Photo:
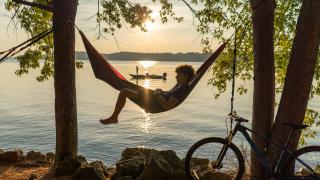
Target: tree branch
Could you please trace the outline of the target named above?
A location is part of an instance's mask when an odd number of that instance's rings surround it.
[[[22,0],[13,0],[13,2],[29,6],[38,8],[51,12],[53,12],[53,7],[49,5],[39,4],[41,3],[30,2]]]

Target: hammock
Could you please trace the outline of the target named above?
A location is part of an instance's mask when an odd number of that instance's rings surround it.
[[[149,113],[158,113],[166,111],[161,106],[158,102],[153,95],[153,90],[145,88],[146,87],[139,86],[129,81],[123,76],[113,67],[111,65],[92,45],[85,36],[81,30],[78,30],[81,36],[91,64],[95,77],[107,83],[116,89],[120,91],[125,88],[133,90],[138,92],[142,92],[148,96],[146,101],[146,99],[143,100],[144,97],[134,98],[128,98],[133,102],[142,108]],[[191,92],[196,85],[204,74],[217,58],[221,53],[228,42],[224,42],[201,66],[197,70],[194,77],[189,81],[187,88],[187,92],[179,99],[177,104],[175,107],[182,103]]]

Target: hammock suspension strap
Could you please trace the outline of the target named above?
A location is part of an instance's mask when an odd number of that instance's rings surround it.
[[[11,48],[5,51],[0,52],[0,55],[5,54],[4,56],[0,58],[0,63],[4,61],[10,57],[14,57],[13,56],[34,44],[49,34],[52,33],[54,28],[57,27],[63,26],[71,22],[70,19],[64,23],[57,26],[53,26],[50,28],[30,38],[14,47]]]

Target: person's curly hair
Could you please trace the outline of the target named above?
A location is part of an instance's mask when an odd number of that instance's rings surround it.
[[[175,73],[181,73],[188,76],[188,81],[192,79],[195,74],[195,70],[194,69],[191,65],[185,64],[183,65],[181,65],[177,67],[175,71],[177,72]]]

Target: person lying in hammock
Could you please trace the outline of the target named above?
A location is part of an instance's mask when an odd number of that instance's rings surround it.
[[[100,119],[100,122],[105,125],[114,123],[118,123],[118,117],[126,102],[127,98],[142,100],[143,107],[148,113],[148,109],[157,108],[161,108],[167,110],[174,108],[178,103],[180,98],[184,96],[187,92],[188,83],[193,77],[195,73],[194,68],[190,65],[185,65],[181,65],[176,68],[176,74],[177,72],[176,79],[177,83],[172,89],[168,91],[164,91],[161,89],[156,89],[155,91],[146,89],[146,90],[138,92],[131,89],[124,89],[120,91],[116,104],[113,114],[108,118],[104,119]]]

